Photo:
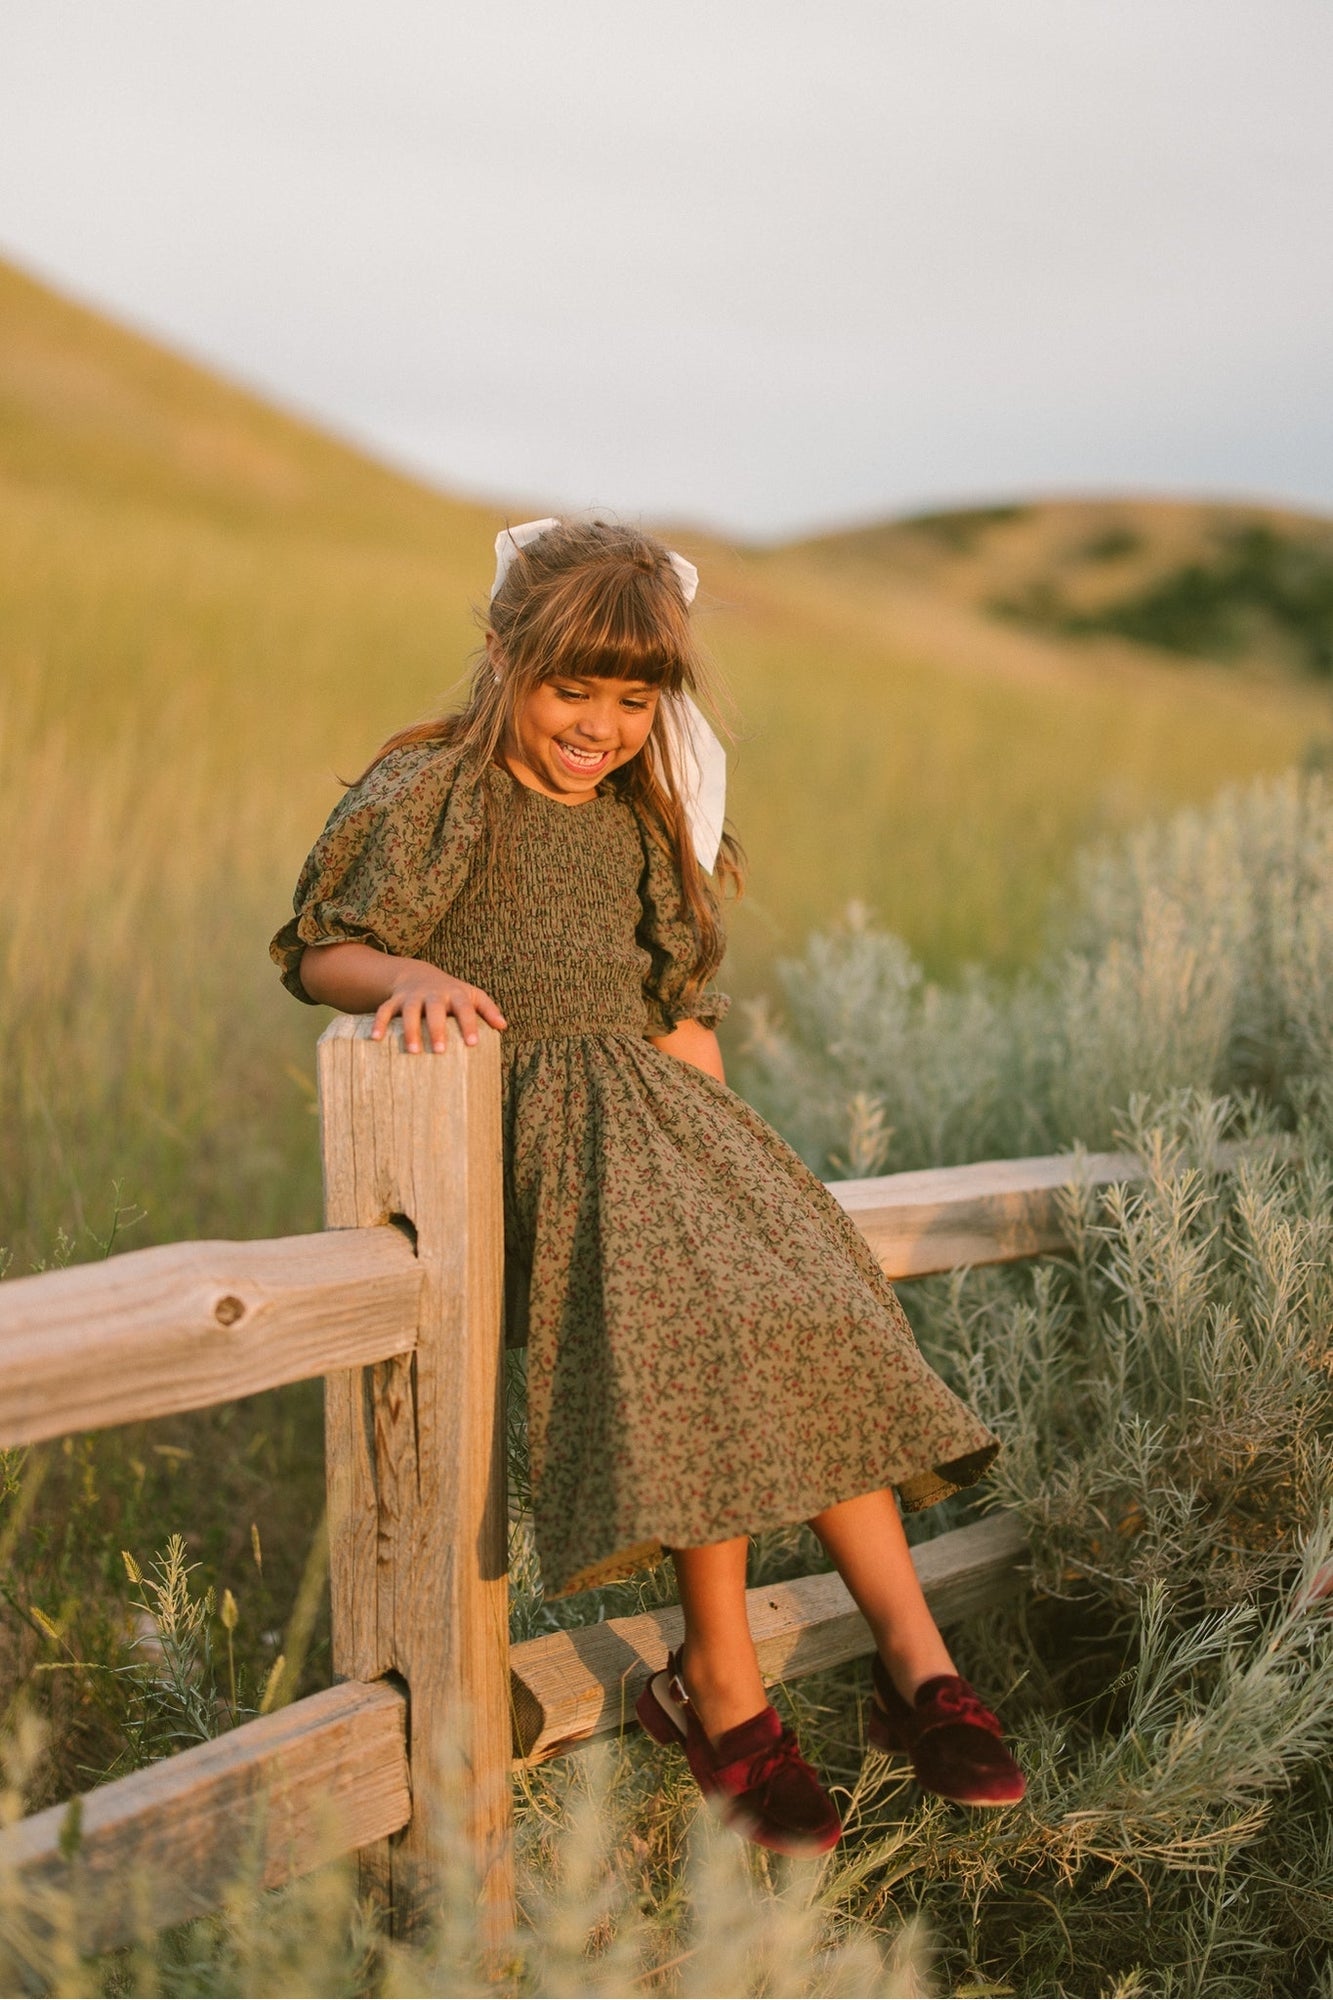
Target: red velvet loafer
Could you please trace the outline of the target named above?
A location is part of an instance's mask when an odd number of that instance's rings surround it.
[[[657,1742],[682,1748],[703,1794],[718,1801],[726,1823],[752,1842],[787,1856],[825,1852],[835,1845],[843,1832],[838,1814],[812,1767],[802,1757],[796,1739],[772,1706],[726,1732],[713,1744],[696,1718],[680,1677],[680,1649],[670,1655],[666,1669],[653,1676],[636,1701],[636,1714],[643,1727]]]
[[[883,1752],[908,1756],[920,1787],[962,1805],[990,1807],[1017,1802],[1025,1795],[1027,1781],[1003,1743],[1001,1725],[964,1678],[953,1675],[936,1676],[921,1684],[911,1705],[899,1694],[878,1655],[873,1662],[874,1699],[867,1733],[872,1744]]]

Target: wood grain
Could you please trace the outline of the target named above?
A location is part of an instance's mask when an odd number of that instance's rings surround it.
[[[400,1215],[411,1221],[422,1278],[417,1344],[412,1356],[330,1378],[325,1390],[334,1670],[362,1680],[396,1672],[409,1688],[414,1817],[399,1837],[363,1857],[363,1885],[389,1907],[396,1933],[409,1936],[437,1903],[446,1863],[440,1815],[445,1805],[462,1820],[482,1895],[502,1931],[512,1915],[507,1617],[507,1476],[504,1443],[502,1309],[503,1245],[499,1037],[483,1026],[477,1046],[467,1049],[453,1020],[443,1053],[407,1054],[397,1022],[383,1042],[371,1041],[369,1017],[339,1017],[322,1036],[319,1053],[327,1221],[334,1228],[376,1225]]]
[[[0,1875],[39,1918],[66,1904],[82,1952],[102,1951],[217,1907],[240,1879],[268,1888],[403,1827],[410,1813],[405,1700],[392,1686],[344,1683],[98,1789],[69,1804],[53,1807],[0,1832]]]
[[[633,1724],[633,1703],[647,1675],[660,1669],[682,1636],[680,1609],[672,1608],[545,1635],[512,1648],[510,1658],[515,1756],[526,1763],[540,1762],[577,1742]],[[873,1650],[869,1630],[838,1576],[821,1574],[747,1592],[747,1611],[764,1679],[770,1683],[843,1663]],[[998,1514],[916,1546],[912,1557],[935,1618],[944,1626],[1011,1597],[1020,1589],[1026,1546],[1022,1528],[1011,1515]]]
[[[829,1184],[829,1191],[866,1236],[887,1276],[904,1279],[947,1271],[966,1265],[991,1264],[1058,1252],[1067,1248],[1059,1192],[1084,1182],[1094,1187],[1143,1177],[1144,1167],[1132,1153],[1102,1153],[991,1161]]]
[[[200,1408],[343,1367],[408,1352],[414,1343],[422,1274],[410,1244],[397,1229],[359,1228],[252,1242],[191,1242],[131,1252],[94,1264],[4,1282],[0,1289],[0,1446],[19,1445],[62,1434]]]

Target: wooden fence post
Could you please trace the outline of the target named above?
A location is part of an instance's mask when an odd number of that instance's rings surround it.
[[[388,1906],[393,1934],[407,1937],[427,1925],[445,1875],[445,1846],[463,1839],[473,1858],[491,1936],[499,1938],[512,1912],[506,1481],[502,1334],[502,1192],[499,1037],[483,1026],[477,1047],[467,1049],[452,1019],[444,1053],[407,1054],[396,1022],[383,1042],[370,1041],[371,1018],[342,1016],[320,1038],[319,1073],[327,1227],[334,1229],[405,1219],[414,1232],[423,1279],[417,1345],[411,1354],[326,1378],[326,1462],[329,1504],[334,1673],[366,1681],[397,1674],[406,1685],[413,1811],[404,1831],[361,1852],[362,1886]],[[464,1826],[440,1823],[446,1800],[461,1809]]]

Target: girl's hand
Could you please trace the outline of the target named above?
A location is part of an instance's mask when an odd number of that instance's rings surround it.
[[[499,1031],[508,1025],[498,1007],[485,992],[423,961],[388,954],[364,942],[348,941],[306,947],[300,963],[300,980],[312,1000],[351,1013],[375,1013],[372,1039],[382,1040],[394,1015],[402,1015],[405,1049],[416,1054],[421,1051],[423,1018],[433,1051],[444,1051],[447,1019],[451,1012],[458,1021],[466,1045],[476,1045],[478,1017]]]
[[[466,1045],[476,1045],[478,1017],[496,1030],[503,1030],[507,1024],[495,1002],[483,991],[424,962],[400,959],[397,964],[401,969],[389,995],[377,1008],[371,1039],[382,1040],[394,1015],[402,1016],[404,1048],[410,1052],[421,1053],[423,1023],[433,1052],[442,1052],[446,1045],[447,1018],[452,1013],[457,1020]]]

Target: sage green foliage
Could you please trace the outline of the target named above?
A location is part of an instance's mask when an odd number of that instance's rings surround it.
[[[890,1907],[930,1923],[948,1981],[983,1979],[1016,1992],[1327,1993],[1333,1980],[1333,1857],[1327,1773],[1333,1748],[1333,1276],[1333,803],[1322,780],[1295,776],[1242,789],[1082,858],[1075,891],[1037,971],[1010,987],[978,974],[932,987],[900,943],[856,912],[781,971],[785,1012],[754,1010],[747,1087],[827,1175],[1083,1146],[1129,1146],[1147,1169],[1143,1179],[1067,1200],[1073,1257],[926,1281],[903,1290],[929,1356],[1006,1440],[988,1490],[1029,1525],[1036,1595],[1007,1622],[959,1635],[962,1664],[1020,1723],[1032,1785],[1024,1808],[967,1825],[933,1805],[893,1835]]]
[[[1293,773],[1226,791],[1207,809],[1189,809],[1080,856],[1072,893],[1036,971],[1008,982],[974,969],[948,985],[928,981],[908,948],[854,905],[838,927],[811,937],[803,958],[779,963],[782,1012],[765,1000],[751,1006],[741,1086],[820,1174],[832,1178],[1112,1143],[1117,1123],[1135,1095],[1158,1100],[1183,1087],[1215,1094],[1254,1091],[1290,1124],[1306,1092],[1333,1064],[1333,791],[1320,775]]]
[[[1066,1206],[1073,1261],[1045,1260],[1020,1277],[977,1271],[930,1288],[923,1323],[938,1364],[1002,1433],[1007,1445],[990,1484],[994,1497],[1018,1509],[1031,1526],[1035,1582],[1054,1596],[1073,1578],[1085,1578],[1123,1616],[1133,1617],[1150,1591],[1175,1620],[1273,1599],[1290,1573],[1293,1523],[1323,1537],[1333,1499],[1333,1184],[1324,1107],[1291,1138],[1222,1102],[1184,1093],[1168,1110],[1169,1122],[1132,1126],[1125,1135],[1147,1170],[1145,1177],[1093,1192],[1086,1184],[1071,1191]]]
[[[139,1767],[217,1736],[220,1698],[213,1647],[216,1600],[212,1587],[197,1593],[191,1589],[191,1574],[199,1565],[188,1562],[183,1537],[174,1533],[145,1573],[128,1551],[122,1556],[128,1579],[141,1592],[131,1607],[140,1614],[140,1626],[133,1644],[136,1657],[114,1670],[126,1680],[125,1725],[129,1767]]]
[[[1155,1115],[1140,1103],[1121,1135],[1145,1168],[1142,1180],[1070,1197],[1071,1259],[929,1281],[911,1289],[911,1310],[926,1351],[1006,1440],[989,1488],[1029,1526],[1036,1596],[1002,1631],[971,1630],[964,1641],[989,1687],[1016,1686],[1005,1714],[1021,1717],[1033,1787],[1021,1812],[990,1817],[934,1854],[918,1828],[920,1904],[955,1941],[968,1920],[983,1943],[971,1961],[1021,1992],[1326,1993],[1333,1964],[1333,1849],[1328,1771],[1333,1748],[1333,1141],[1327,1093],[1315,1092],[1295,1135],[1248,1107],[1184,1091]]]

